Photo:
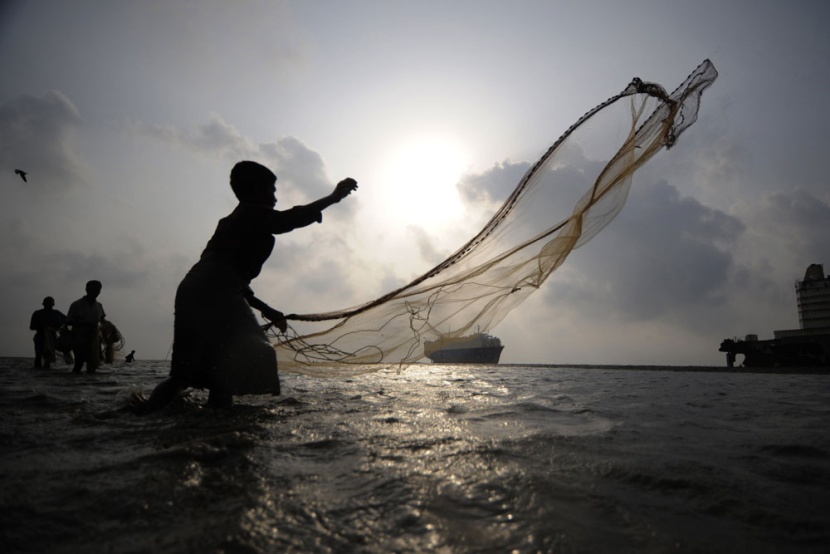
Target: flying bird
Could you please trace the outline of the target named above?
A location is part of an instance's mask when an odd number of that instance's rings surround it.
[[[15,174],[20,175],[20,176],[24,182],[27,182],[26,176],[27,174],[28,173],[19,169],[15,169]]]

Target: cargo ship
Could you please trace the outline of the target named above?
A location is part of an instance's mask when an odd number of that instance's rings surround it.
[[[473,335],[461,337],[442,337],[435,341],[426,341],[424,345],[424,355],[435,363],[465,363],[498,364],[503,347],[499,338],[485,333],[478,333]]]
[[[734,367],[739,354],[743,356],[742,363],[744,367],[830,367],[830,277],[824,275],[823,264],[813,264],[808,267],[803,280],[797,281],[795,285],[799,317],[800,329],[774,331],[774,339],[759,340],[756,334],[748,334],[742,339],[736,338],[726,339],[721,342],[719,351],[727,353],[727,367]]]

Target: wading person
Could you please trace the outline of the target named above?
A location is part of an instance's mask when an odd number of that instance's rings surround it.
[[[100,325],[106,317],[102,304],[97,299],[102,289],[101,281],[91,280],[85,286],[86,295],[72,303],[66,317],[65,326],[71,327],[71,339],[74,362],[73,373],[80,373],[85,363],[88,373],[94,373],[101,363]]]
[[[44,368],[48,369],[55,360],[55,354],[57,339],[57,330],[64,324],[66,317],[63,313],[53,308],[55,302],[51,296],[46,296],[42,302],[43,308],[35,311],[31,316],[30,329],[35,331],[34,341],[35,355],[34,368]]]
[[[357,188],[356,180],[348,178],[338,183],[331,194],[313,202],[283,211],[276,210],[276,175],[263,165],[250,161],[241,161],[234,166],[230,175],[230,185],[239,203],[230,215],[220,220],[200,259],[190,270],[177,289],[174,310],[174,335],[170,376],[157,386],[143,407],[144,414],[161,408],[186,387],[207,388],[209,392],[208,405],[218,407],[231,405],[233,395],[279,393],[280,389],[275,352],[251,309],[255,309],[284,332],[287,324],[283,315],[256,297],[248,284],[259,274],[274,247],[274,236],[322,221],[322,211],[343,199]]]

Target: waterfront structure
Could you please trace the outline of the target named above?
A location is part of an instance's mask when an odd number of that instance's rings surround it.
[[[744,355],[743,363],[744,367],[790,367],[819,366],[830,367],[830,276],[825,275],[822,264],[811,264],[807,269],[803,280],[796,281],[795,286],[800,329],[774,330],[774,340],[758,340],[757,335],[748,335],[743,339],[725,339],[718,350],[727,353],[727,365],[732,368],[736,361],[736,354]]]

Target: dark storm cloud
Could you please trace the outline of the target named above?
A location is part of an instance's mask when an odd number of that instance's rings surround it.
[[[765,223],[771,233],[792,239],[788,243],[806,263],[830,263],[830,204],[804,189],[796,189],[792,191],[772,193],[766,197],[758,213],[758,218]]]
[[[82,176],[84,164],[74,150],[75,132],[81,123],[80,115],[71,101],[59,91],[50,91],[39,97],[21,95],[0,105],[0,167],[11,175],[13,170],[18,168],[29,173],[27,184],[18,179],[19,185],[38,190],[59,190],[78,182]]]
[[[734,265],[733,255],[730,251],[744,230],[744,225],[740,220],[721,211],[704,206],[695,199],[681,196],[675,187],[661,181],[649,187],[634,187],[627,203],[620,214],[599,237],[575,253],[570,261],[577,280],[550,289],[549,295],[561,303],[563,294],[573,302],[584,307],[588,305],[624,320],[646,320],[681,311],[690,306],[715,305],[723,302]]]
[[[582,314],[610,314],[622,320],[643,321],[681,311],[684,307],[722,304],[737,269],[733,249],[746,228],[741,220],[722,211],[708,207],[691,197],[683,197],[675,187],[662,180],[648,187],[635,181],[628,200],[617,218],[597,237],[572,253],[564,268],[544,287],[546,298],[560,309],[566,306]],[[574,151],[568,165],[559,167],[545,175],[545,192],[536,192],[533,206],[522,212],[529,217],[550,217],[553,222],[569,214],[578,198],[590,185],[584,175],[597,173],[590,162]],[[468,201],[504,200],[520,180],[530,164],[504,162],[482,174],[467,176],[459,187]],[[823,212],[813,204],[815,210],[802,218],[810,221],[820,219]]]

